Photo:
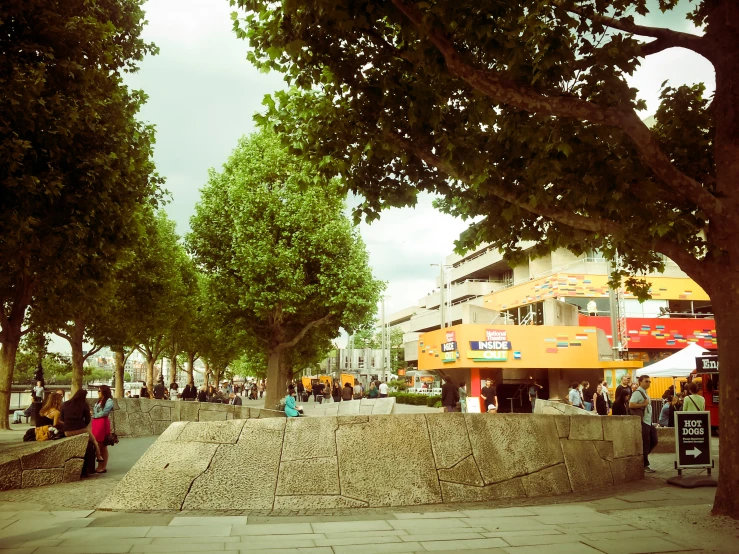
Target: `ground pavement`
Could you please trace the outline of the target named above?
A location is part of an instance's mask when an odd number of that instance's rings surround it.
[[[513,554],[616,554],[739,552],[739,522],[709,515],[714,489],[686,490],[664,485],[664,477],[673,475],[671,454],[652,455],[652,464],[658,471],[644,480],[613,489],[556,497],[482,503],[437,505],[408,508],[386,508],[291,512],[287,511],[145,513],[105,512],[94,509],[157,437],[127,438],[112,448],[108,473],[79,482],[30,489],[0,492],[0,554],[65,554],[139,552],[212,552],[342,554],[413,552],[453,552]],[[0,433],[0,442],[22,436],[18,431]],[[234,489],[221,494],[238,494],[238,476],[234,475]]]

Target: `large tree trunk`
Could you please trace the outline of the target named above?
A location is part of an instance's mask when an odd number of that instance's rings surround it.
[[[194,370],[195,352],[187,352],[188,360],[188,368],[187,366],[188,383],[194,385],[194,376],[193,372]]]
[[[277,350],[273,350],[268,354],[267,373],[267,379],[265,393],[265,400],[264,407],[267,409],[274,409],[281,399],[285,397],[287,393],[287,387],[290,382],[292,377],[290,369],[285,367],[281,360],[281,351]]]
[[[207,389],[210,383],[210,377],[211,371],[210,366],[207,360],[204,359],[205,370],[204,379],[204,385]]]
[[[124,398],[125,370],[125,356],[123,350],[115,350],[115,381],[116,387],[114,393],[114,398]]]
[[[176,353],[171,356],[170,361],[170,384],[176,382],[177,378],[177,355]]]
[[[72,372],[71,393],[74,394],[83,387],[84,357],[83,352],[84,322],[80,319],[75,319],[74,324],[69,334],[69,338],[71,338],[70,344],[72,351]]]
[[[720,432],[719,481],[714,503],[713,514],[724,514],[739,520],[739,290],[734,282],[734,274],[727,274],[729,284],[722,290],[714,290],[711,295],[712,304],[715,316],[719,348],[720,374]]]
[[[147,353],[146,362],[147,369],[146,380],[148,390],[150,395],[153,394],[154,378],[154,367],[156,360],[152,353]]]
[[[10,394],[11,390],[13,373],[18,347],[20,340],[20,325],[17,330],[17,337],[15,333],[6,333],[6,340],[2,342],[0,349],[0,414],[3,414],[0,418],[0,429],[10,429],[8,415],[10,408]]]

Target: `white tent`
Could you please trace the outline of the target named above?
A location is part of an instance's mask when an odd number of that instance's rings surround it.
[[[653,364],[640,369],[635,372],[635,376],[646,375],[653,377],[686,377],[696,369],[696,363],[695,358],[710,352],[695,343],[691,343],[685,348],[668,357]]]

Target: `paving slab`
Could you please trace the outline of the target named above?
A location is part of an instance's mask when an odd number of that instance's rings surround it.
[[[259,524],[233,525],[231,529],[231,535],[276,535],[311,534],[315,532],[309,523],[284,524],[278,523],[276,524]]]
[[[320,533],[332,532],[365,531],[377,531],[397,529],[401,529],[404,527],[395,527],[390,525],[395,522],[389,522],[382,520],[376,520],[374,521],[356,521],[325,523],[313,523],[309,525],[312,527],[313,532]]]
[[[435,519],[458,518],[468,517],[464,512],[456,511],[451,511],[449,512],[438,512],[416,513],[393,513],[396,519]]]
[[[534,507],[528,508],[513,507],[513,508],[486,509],[470,510],[461,511],[466,516],[472,518],[492,517],[496,518],[501,517],[513,517],[534,515],[539,514]]]
[[[466,519],[456,519],[437,520],[393,520],[386,522],[395,529],[418,530],[424,529],[433,530],[456,528],[468,528],[472,526],[477,526],[468,524]],[[481,527],[484,525],[478,525]],[[477,520],[481,521],[485,520]]]
[[[602,554],[602,551],[585,544],[579,543],[563,543],[559,544],[554,544],[546,548],[546,554]],[[542,554],[542,546],[533,546],[506,547],[502,550],[508,554]]]
[[[377,554],[425,551],[424,547],[419,543],[389,543],[387,544],[361,545],[352,545],[332,547],[335,554]]]
[[[609,540],[583,541],[587,544],[592,546],[605,554],[650,554],[668,552],[682,552],[694,547],[685,544],[680,545],[658,537],[643,537],[630,540]]]
[[[182,517],[178,516],[173,518],[169,525],[172,526],[199,526],[222,525],[247,525],[247,516],[226,516],[208,517],[198,516]]]
[[[231,535],[232,525],[212,525],[207,527],[199,527],[195,528],[189,527],[152,527],[146,536],[149,537],[187,537],[191,536],[214,537],[223,537]]]
[[[442,541],[453,541],[479,539],[484,539],[486,538],[482,532],[460,532],[463,530],[454,530],[454,532],[444,533],[427,532],[422,534],[416,534],[399,537],[405,542],[419,542]]]
[[[578,543],[585,540],[581,534],[561,534],[557,535],[545,535],[533,536],[529,535],[513,536],[508,536],[503,539],[512,546],[533,546],[538,545],[545,546],[554,544],[569,543]]]
[[[404,541],[400,537],[391,535],[386,536],[360,536],[352,538],[343,538],[339,539],[335,538],[329,539],[315,539],[314,542],[316,546],[328,546],[359,545],[385,544],[388,543],[399,543]]]
[[[484,538],[480,539],[462,540],[454,542],[454,550],[468,550],[486,548],[493,548],[504,547],[508,545],[507,541],[497,538]],[[424,548],[429,551],[449,550],[449,543],[442,541],[431,541],[421,543]]]

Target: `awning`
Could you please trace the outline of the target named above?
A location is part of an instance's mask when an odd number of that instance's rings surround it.
[[[635,376],[646,375],[653,377],[688,377],[696,368],[696,362],[695,358],[711,352],[710,351],[694,343],[690,343],[687,347],[668,357],[660,361],[640,369],[635,372]]]

